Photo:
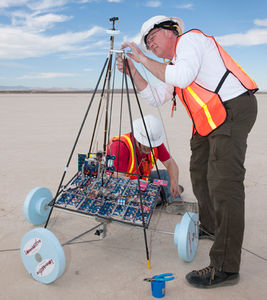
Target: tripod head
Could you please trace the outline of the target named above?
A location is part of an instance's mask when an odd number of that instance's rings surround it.
[[[119,18],[117,17],[113,17],[109,19],[110,23],[112,23],[112,30],[115,30],[115,23],[116,21],[119,22]]]
[[[106,29],[106,33],[110,35],[110,36],[114,36],[115,34],[119,34],[120,32],[120,31],[115,29],[115,25],[116,21],[119,22],[119,18],[117,17],[113,17],[109,19],[110,23],[112,24],[112,28],[107,30]]]

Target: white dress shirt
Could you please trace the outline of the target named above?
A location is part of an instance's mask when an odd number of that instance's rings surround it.
[[[145,98],[148,103],[154,106],[158,106],[163,104],[172,99],[173,87],[176,86],[180,88],[184,88],[190,85],[194,81],[198,84],[207,89],[215,92],[215,90],[226,70],[222,59],[215,43],[211,38],[207,38],[205,35],[193,32],[188,32],[180,37],[176,50],[176,57],[172,61],[173,65],[166,66],[165,81],[153,86],[149,84],[144,90],[140,92],[141,97]],[[219,92],[222,101],[226,101],[238,96],[247,91],[236,77],[230,73],[224,82]]]

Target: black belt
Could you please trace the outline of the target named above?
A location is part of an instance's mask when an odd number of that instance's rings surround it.
[[[243,96],[252,95],[252,92],[251,91],[247,91],[245,92],[238,96],[238,97]]]
[[[243,93],[238,96],[237,96],[234,98],[223,102],[223,103],[225,106],[236,98],[238,97],[251,95],[254,94],[250,91],[247,91]]]

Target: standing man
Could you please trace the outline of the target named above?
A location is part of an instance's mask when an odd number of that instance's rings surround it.
[[[142,64],[162,82],[156,86],[150,86],[137,70],[132,61],[128,59],[129,67],[136,87],[147,102],[154,106],[161,105],[172,99],[176,93],[184,105],[193,123],[193,131],[191,141],[191,150],[190,171],[193,191],[199,203],[200,234],[207,233],[214,234],[215,238],[213,245],[210,251],[210,262],[209,266],[197,271],[193,271],[186,275],[186,279],[191,285],[201,288],[208,288],[234,284],[238,282],[244,229],[244,183],[245,171],[244,164],[247,145],[247,137],[256,119],[257,111],[257,103],[254,94],[258,89],[256,84],[216,41],[213,37],[194,29],[184,33],[184,24],[182,20],[175,17],[155,16],[146,21],[141,28],[141,48],[146,52],[152,53],[158,57],[169,60],[169,64],[161,63],[145,56],[135,43],[125,43],[122,47],[130,47],[132,52],[127,55],[136,62]],[[123,72],[123,63],[122,58],[118,58],[117,65],[119,70]]]
[[[151,180],[159,178],[157,171],[152,171],[155,165],[155,162],[158,158],[167,169],[159,169],[160,179],[167,180],[169,185],[163,187],[169,205],[167,208],[171,207],[172,208],[169,212],[177,214],[183,214],[187,211],[197,211],[197,203],[193,203],[182,201],[180,195],[183,191],[183,187],[178,184],[179,176],[179,170],[175,160],[171,157],[164,144],[165,135],[161,121],[152,115],[144,115],[144,120],[147,130],[147,134],[146,132],[142,118],[137,119],[133,121],[134,138],[132,132],[126,133],[119,137],[117,136],[112,138],[108,146],[108,154],[117,156],[114,162],[115,170],[126,173],[131,179],[135,179],[137,174],[134,150],[134,142],[137,156],[138,173],[146,179],[149,177]],[[151,152],[150,143],[152,148]]]

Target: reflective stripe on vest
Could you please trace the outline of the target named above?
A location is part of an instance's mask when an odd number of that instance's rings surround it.
[[[152,148],[153,154],[154,155],[150,154],[151,155],[152,169],[154,167],[155,163],[154,157],[156,157],[155,150],[156,149]]]
[[[130,153],[130,157],[128,165],[127,173],[136,174],[137,174],[136,167],[135,159],[134,150],[131,138],[131,133],[128,133],[123,135],[119,138],[119,136],[116,136],[112,138],[109,144],[113,143],[112,142],[120,140],[120,141],[124,142],[128,149]],[[143,170],[143,174],[139,174],[145,176],[149,176],[149,175],[155,164],[155,162],[158,158],[158,149],[156,148],[152,148],[153,154],[152,153],[148,154],[149,162],[142,163]],[[126,175],[131,177],[131,179],[133,179],[137,178],[136,176]],[[144,178],[142,179],[146,179],[148,178]],[[155,160],[154,159],[155,156]]]
[[[131,147],[130,148],[130,149],[127,147],[129,149],[130,155],[130,162],[129,160],[130,165],[128,165],[128,168],[127,173],[132,173],[133,170],[135,166],[135,162],[134,151],[133,145],[130,138],[130,133],[128,137],[128,135],[123,135],[123,137],[125,137],[128,143],[127,142],[127,146]]]
[[[196,101],[203,109],[207,118],[208,122],[213,130],[217,127],[214,122],[212,118],[208,108],[207,106],[198,96],[193,90],[190,86],[186,88],[188,89],[188,90]]]
[[[218,94],[206,90],[194,82],[184,89],[175,88],[178,95],[185,107],[189,115],[193,122],[193,135],[197,131],[201,136],[206,136],[214,130],[224,122],[227,116],[225,108]]]
[[[130,157],[128,164],[127,171],[127,173],[132,173],[133,170],[135,166],[134,151],[130,136],[130,133],[128,133],[121,136],[122,137],[116,136],[115,136],[110,140],[109,145],[113,142],[115,141],[119,141],[119,140],[125,143],[126,146],[129,151]]]
[[[206,136],[214,130],[224,122],[226,118],[226,111],[222,102],[218,94],[220,88],[228,74],[230,71],[248,91],[254,92],[258,89],[256,84],[245,72],[216,41],[214,37],[206,35],[199,30],[194,30],[188,31],[204,35],[208,38],[212,39],[217,47],[225,66],[228,71],[223,76],[215,92],[209,91],[195,82],[193,82],[187,87],[183,89],[176,87],[175,89],[177,94],[184,105],[191,119],[192,119],[194,128],[193,133],[196,131],[202,136]],[[177,43],[176,48],[181,37],[180,35],[177,39]],[[174,59],[176,59],[176,53],[175,51]]]

